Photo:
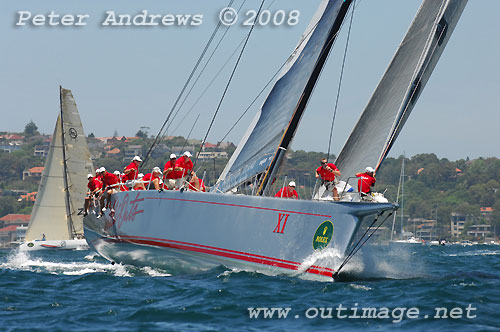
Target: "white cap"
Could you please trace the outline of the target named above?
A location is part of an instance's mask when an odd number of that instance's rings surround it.
[[[170,159],[176,159],[177,158],[175,154],[171,153],[173,154],[170,154]]]
[[[135,157],[131,160],[133,161],[137,161],[142,162],[142,159],[138,156],[133,156]]]
[[[371,167],[366,167],[365,172],[373,173],[376,171]]]
[[[115,172],[114,170],[114,175],[120,176],[120,171],[116,170]]]
[[[292,182],[289,182],[289,186],[291,186],[295,187],[296,185],[294,181],[290,181]]]
[[[161,169],[158,167],[154,167],[152,170],[152,172],[154,172],[161,173]]]
[[[183,155],[189,157],[191,157],[192,156],[190,152],[189,151],[185,151]]]
[[[88,174],[87,177],[87,179],[89,179],[93,177],[93,175],[92,174]]]
[[[139,173],[138,176],[138,178],[143,178],[144,176],[144,174],[143,173]]]
[[[101,173],[106,171],[105,167],[101,167],[100,170]]]

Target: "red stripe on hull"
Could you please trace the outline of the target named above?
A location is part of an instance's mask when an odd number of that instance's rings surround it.
[[[294,270],[298,270],[300,265],[300,264],[296,262],[286,261],[269,257],[253,255],[219,248],[205,246],[195,247],[189,244],[176,244],[184,242],[159,239],[146,238],[144,239],[138,239],[138,237],[126,236],[122,236],[119,238],[111,239],[109,240],[141,244],[164,247],[176,249],[196,252],[218,256],[265,265]],[[329,277],[332,277],[334,270],[324,267],[312,266],[306,270],[306,272]],[[178,242],[176,243],[161,242],[163,241]]]
[[[300,265],[300,263],[292,261],[275,258],[249,253],[227,249],[210,246],[204,245],[185,242],[180,241],[163,239],[159,238],[146,237],[130,236],[120,236],[120,238],[135,239],[144,239],[156,241],[169,242],[181,244],[190,246],[194,246],[211,249],[217,250],[219,251],[233,253],[241,255],[251,256],[268,260],[272,260],[285,263]],[[327,267],[314,266],[314,265],[310,268],[322,269],[327,271],[336,272],[332,269]]]

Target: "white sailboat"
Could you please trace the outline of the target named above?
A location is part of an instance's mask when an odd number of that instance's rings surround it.
[[[88,248],[83,231],[83,218],[79,213],[79,209],[82,205],[86,194],[87,183],[86,175],[94,170],[76,103],[70,90],[60,88],[60,113],[57,120],[34,207],[31,216],[24,243],[20,245],[20,250],[26,251],[48,249],[83,249]]]
[[[221,265],[234,268],[292,274],[300,273],[330,278],[338,273],[340,267],[325,255],[317,255],[320,251],[329,249],[341,255],[350,255],[357,246],[355,239],[362,224],[367,226],[390,216],[398,206],[388,203],[353,201],[290,200],[269,197],[269,189],[282,163],[334,41],[352,2],[348,0],[324,0],[283,69],[262,107],[257,113],[216,184],[210,193],[183,191],[143,191],[121,192],[113,195],[112,206],[101,218],[97,218],[99,211],[95,211],[84,218],[85,235],[90,246],[108,260],[126,264],[158,266],[176,271],[208,269]],[[369,165],[380,167],[395,140],[432,71],[466,4],[466,0],[424,0],[411,26],[373,96],[336,162],[343,174],[349,177]]]
[[[403,154],[399,183],[397,196],[397,201],[400,205],[400,209],[394,214],[393,222],[391,231],[391,235],[390,242],[399,244],[403,243],[408,244],[416,244],[423,245],[422,241],[418,239],[414,236],[409,236],[411,237],[404,238],[403,222],[404,218],[404,194],[405,172],[405,157]],[[400,220],[401,226],[400,235],[400,239],[396,240],[393,239],[395,225],[397,213],[398,212],[400,213]]]

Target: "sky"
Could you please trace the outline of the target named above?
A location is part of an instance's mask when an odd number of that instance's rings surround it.
[[[37,1],[7,0],[0,3],[0,131],[20,132],[31,119],[42,133],[52,134],[59,110],[59,84],[72,91],[78,106],[85,132],[101,136],[112,136],[115,131],[120,135],[133,136],[142,127],[155,136],[167,116],[217,23],[220,12],[230,0],[96,1]],[[500,121],[500,45],[499,41],[500,21],[497,17],[500,7],[499,0],[470,0],[447,46],[389,156],[396,157],[402,154],[435,153],[438,157],[452,160],[483,157],[500,157],[500,148],[496,135]],[[420,5],[420,0],[357,0],[354,12],[332,141],[332,153],[338,154],[392,58]],[[254,29],[208,137],[209,142],[219,142],[293,50],[317,8],[320,0],[267,0],[263,5],[277,21],[283,12],[287,20],[277,25],[265,22]],[[238,21],[232,26],[175,119],[167,134],[187,136],[192,129],[191,138],[202,139],[206,133],[236,60],[234,55],[227,66],[222,67],[250,29],[243,24],[260,5],[260,0],[246,0],[239,14]],[[292,145],[292,149],[326,152],[348,28],[345,24],[319,80]],[[199,15],[195,26],[120,26],[104,25],[110,13],[135,15],[144,12],[156,15]],[[269,91],[269,87],[226,139],[237,144]],[[62,24],[59,18],[65,14],[87,15],[80,26]],[[30,19],[39,14],[45,15],[47,21],[36,26]],[[51,25],[48,16],[52,12],[60,17]],[[235,0],[232,6],[238,10],[243,0]],[[297,23],[287,19],[299,12]],[[221,74],[211,82],[221,67]],[[195,103],[205,89],[206,93]]]

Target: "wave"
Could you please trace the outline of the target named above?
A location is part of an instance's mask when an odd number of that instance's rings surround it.
[[[167,277],[172,275],[160,269],[156,269],[149,267],[144,267],[140,268],[118,264],[109,263],[108,261],[99,262],[100,256],[94,252],[83,257],[85,261],[63,261],[61,257],[63,255],[57,256],[54,255],[41,257],[32,257],[30,253],[17,250],[10,253],[6,258],[5,262],[0,263],[0,269],[4,269],[22,271],[28,271],[36,273],[46,273],[58,275],[64,275],[77,276],[98,273],[110,274],[119,277],[132,277],[138,275],[145,275],[153,277]]]

